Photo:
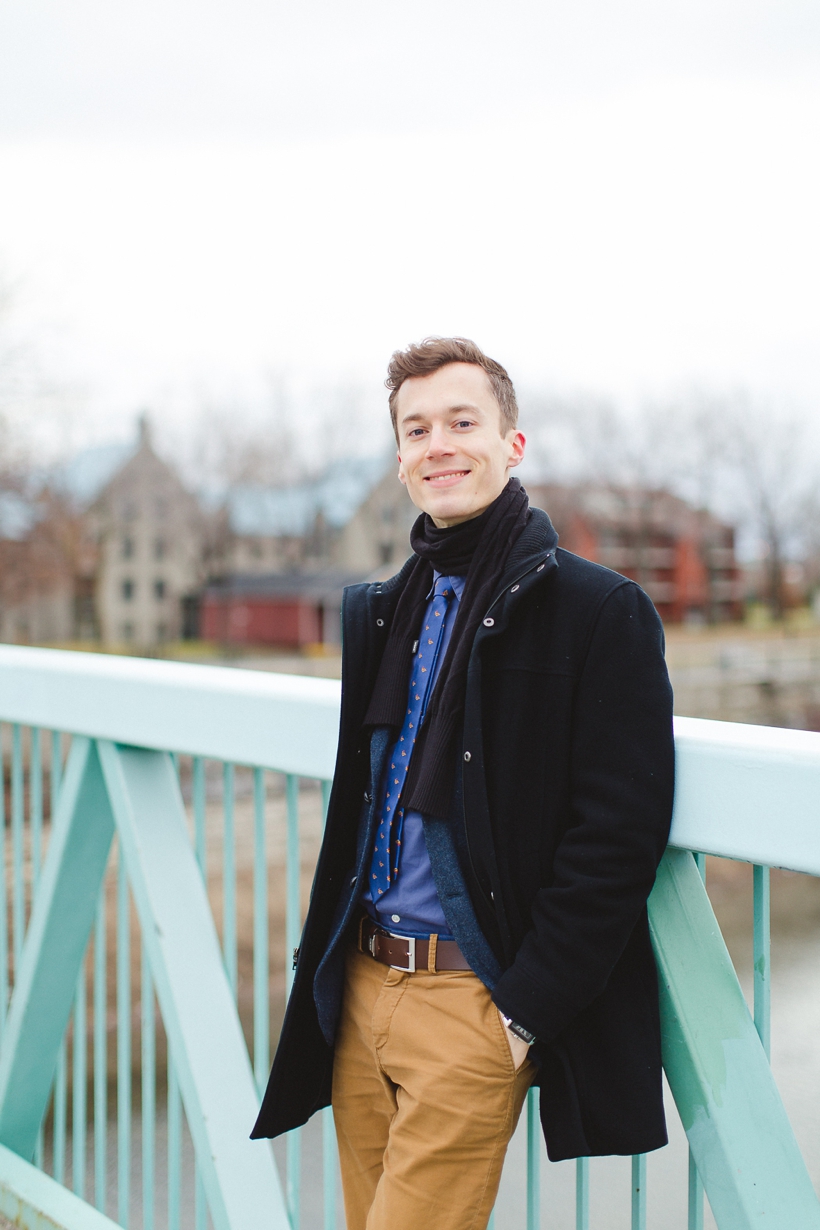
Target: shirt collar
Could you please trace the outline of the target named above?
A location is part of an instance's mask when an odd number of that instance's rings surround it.
[[[452,586],[457,601],[460,601],[463,593],[464,587],[466,583],[466,576],[460,575],[449,575],[441,573],[434,569],[434,576],[433,585],[428,595],[428,600],[433,594],[437,580],[442,576],[446,575]]]

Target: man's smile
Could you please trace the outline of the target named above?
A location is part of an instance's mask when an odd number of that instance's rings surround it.
[[[425,476],[424,481],[442,486],[450,485],[469,474],[469,470],[464,469],[460,470],[451,470],[437,474],[429,475]]]

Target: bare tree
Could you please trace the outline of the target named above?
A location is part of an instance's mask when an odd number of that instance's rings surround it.
[[[645,494],[647,526],[654,492],[666,488],[695,506],[744,526],[754,534],[762,548],[765,576],[765,596],[776,618],[782,617],[785,602],[784,567],[791,557],[816,558],[820,583],[820,454],[805,415],[780,411],[746,394],[716,394],[693,388],[677,397],[647,403],[631,414],[609,401],[590,397],[532,399],[536,459],[551,477],[632,491],[634,510],[639,513],[640,493]]]
[[[820,465],[806,420],[792,412],[784,415],[775,413],[770,407],[741,396],[726,415],[731,444],[730,456],[740,503],[752,520],[763,548],[767,600],[774,616],[781,619],[785,608],[784,566],[788,559],[806,551],[806,511],[815,503],[820,475]]]
[[[187,466],[198,486],[223,491],[241,485],[280,487],[291,485],[300,478],[300,469],[297,463],[292,428],[288,420],[286,404],[275,401],[261,414],[251,411],[245,403],[238,399],[234,401],[208,400],[204,402],[197,418]]]
[[[529,396],[523,405],[529,434],[529,453],[544,480],[582,482],[608,487],[656,489],[688,481],[690,487],[710,488],[714,459],[725,450],[715,447],[714,419],[707,408],[686,397],[670,402],[649,402],[630,413],[610,399],[580,394],[568,397]],[[705,498],[695,501],[705,505],[709,501]]]
[[[803,550],[807,591],[816,603],[820,594],[820,486],[809,494],[800,510],[803,540]]]
[[[283,373],[270,374],[267,395],[262,405],[252,405],[247,398],[203,398],[196,422],[194,439],[188,450],[187,468],[195,484],[224,492],[241,485],[284,489],[321,475],[332,465],[360,452],[362,439],[368,442],[367,452],[377,452],[387,441],[389,427],[371,422],[365,390],[351,381],[293,391]]]
[[[36,626],[45,607],[52,608],[55,592],[63,594],[69,612],[82,549],[82,529],[78,515],[49,484],[49,467],[57,458],[53,443],[62,439],[61,422],[71,405],[66,389],[46,375],[35,341],[20,327],[15,312],[18,288],[0,271],[0,623],[15,636],[28,636],[32,618]]]
[[[519,397],[522,425],[527,437],[527,463],[538,481],[556,482],[569,481],[612,481],[616,467],[611,446],[613,440],[619,449],[622,437],[618,412],[614,404],[606,400],[582,394],[565,396],[523,389]]]

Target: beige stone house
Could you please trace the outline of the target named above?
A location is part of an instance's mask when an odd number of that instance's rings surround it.
[[[346,459],[337,463],[317,479],[288,488],[274,489],[241,485],[228,493],[222,515],[220,560],[210,571],[224,575],[259,576],[288,573],[317,573],[328,570],[366,576],[389,565],[401,563],[409,553],[409,528],[417,514],[396,474],[395,461],[379,456]]]
[[[95,605],[100,638],[106,646],[150,648],[183,636],[203,580],[205,521],[197,500],[184,486],[176,472],[154,452],[148,421],[141,419],[137,446],[100,489],[87,511],[86,521],[97,546]]]
[[[409,537],[411,527],[418,514],[418,509],[412,504],[405,487],[397,478],[397,463],[392,459],[378,480],[358,506],[340,528],[331,549],[333,566],[352,572],[360,572],[364,575],[378,574],[392,575],[411,553]]]

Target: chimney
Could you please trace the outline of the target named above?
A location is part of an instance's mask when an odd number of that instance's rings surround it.
[[[138,442],[140,450],[150,450],[152,447],[152,438],[151,427],[147,411],[143,411],[139,416],[138,421]]]

